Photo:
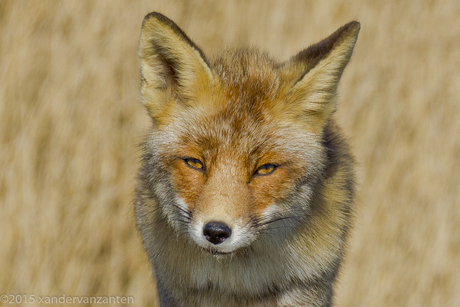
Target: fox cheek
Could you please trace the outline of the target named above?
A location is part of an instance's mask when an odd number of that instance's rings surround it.
[[[189,211],[193,211],[196,206],[195,205],[203,188],[204,182],[203,174],[185,165],[183,161],[177,161],[171,173],[172,177],[172,181],[174,188],[178,195],[183,201]]]
[[[291,192],[293,184],[291,179],[287,175],[286,170],[280,169],[276,173],[269,176],[264,176],[259,178],[255,178],[251,184],[252,192],[255,202],[255,207],[256,211],[260,213],[270,206],[275,204],[278,200],[283,198]]]

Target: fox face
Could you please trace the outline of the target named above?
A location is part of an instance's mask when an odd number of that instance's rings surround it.
[[[234,95],[235,80],[227,86],[222,82],[215,86],[210,84],[209,91],[197,100],[201,107],[186,106],[175,114],[162,115],[167,124],[158,124],[158,129],[152,134],[157,135],[152,150],[158,154],[159,162],[165,171],[161,173],[169,178],[169,190],[174,191],[173,201],[167,202],[162,208],[177,233],[185,233],[199,246],[217,255],[231,253],[250,245],[257,237],[259,233],[267,231],[272,223],[276,221],[275,228],[283,227],[287,230],[302,216],[306,216],[311,191],[317,180],[316,176],[320,171],[322,164],[321,158],[323,149],[318,143],[322,140],[311,131],[277,116],[276,111],[267,109],[263,104],[274,103],[266,98],[267,89],[261,89],[242,97]],[[293,202],[293,193],[303,189],[302,197]],[[253,85],[241,79],[240,87]],[[166,143],[161,143],[167,134]]]
[[[162,213],[178,234],[185,234],[199,246],[217,255],[229,254],[248,246],[262,233],[270,232],[271,225],[278,229],[277,234],[283,236],[308,217],[311,197],[324,166],[325,149],[322,145],[323,129],[335,108],[335,94],[338,80],[351,54],[359,27],[355,22],[346,25],[317,46],[310,47],[283,64],[275,63],[266,55],[254,50],[229,51],[218,57],[208,60],[200,49],[174,24],[162,15],[154,14],[144,20],[140,51],[142,75],[142,98],[154,122],[154,128],[147,143],[147,150],[155,161],[148,161],[157,168],[153,172],[165,177],[168,181],[153,179],[155,183],[169,192],[158,193],[159,197],[166,194],[168,199],[158,199]]]
[[[154,124],[145,141],[144,165],[140,176],[145,185],[140,189],[138,222],[144,229],[154,223],[146,219],[165,219],[170,227],[170,237],[179,236],[202,251],[218,257],[237,256],[257,247],[288,240],[300,227],[305,227],[311,217],[315,198],[327,172],[329,148],[325,145],[325,130],[335,109],[335,98],[338,81],[351,55],[359,29],[359,22],[349,23],[321,42],[306,49],[284,63],[278,63],[256,49],[241,49],[229,51],[208,59],[200,49],[170,20],[158,13],[151,13],[144,19],[140,42],[139,55],[141,66],[141,97]]]

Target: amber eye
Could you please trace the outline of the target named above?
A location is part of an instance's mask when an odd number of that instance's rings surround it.
[[[277,167],[277,165],[273,164],[267,164],[260,166],[255,172],[254,174],[257,175],[268,175],[274,172]]]
[[[204,165],[200,160],[192,158],[185,158],[183,159],[187,166],[188,166],[194,169],[200,170],[203,171],[204,169]]]

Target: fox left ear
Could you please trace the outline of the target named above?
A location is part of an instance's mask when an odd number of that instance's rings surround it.
[[[284,67],[287,69],[287,74],[293,83],[288,99],[288,103],[295,105],[297,115],[299,115],[298,108],[299,106],[301,116],[308,115],[308,118],[317,128],[321,129],[325,123],[336,109],[336,104],[335,100],[338,84],[341,76],[345,68],[351,57],[357,38],[360,27],[360,22],[353,21],[345,25],[324,40],[302,51],[285,63]]]
[[[212,74],[204,54],[186,35],[175,23],[160,13],[153,12],[144,17],[142,27],[139,48],[139,57],[141,69],[141,100],[148,110],[152,118],[156,119],[169,102],[174,101],[185,102],[192,101],[196,93],[204,86],[209,86],[212,82]]]

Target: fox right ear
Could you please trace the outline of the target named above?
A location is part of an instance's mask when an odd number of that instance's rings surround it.
[[[335,110],[336,106],[335,100],[338,84],[341,76],[352,54],[358,35],[360,28],[359,22],[353,21],[340,28],[330,36],[318,43],[302,51],[288,61],[285,65],[287,72],[294,84],[291,89],[290,96],[291,103],[299,108],[297,113],[304,118],[308,118],[318,130],[322,130],[324,124]],[[309,113],[309,117],[304,115]]]
[[[139,49],[139,55],[141,70],[141,88],[142,102],[147,108],[151,116],[155,119],[167,103],[172,100],[181,101],[187,101],[192,99],[195,94],[202,86],[209,85],[212,81],[212,73],[203,52],[194,44],[176,24],[166,17],[159,13],[153,12],[145,16],[142,26]]]

